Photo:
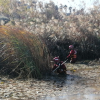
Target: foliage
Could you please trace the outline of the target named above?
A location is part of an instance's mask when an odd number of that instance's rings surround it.
[[[45,45],[39,37],[34,34],[32,34],[19,28],[9,27],[5,26],[1,26],[0,29],[0,54],[1,52],[0,61],[0,70],[2,73],[19,76],[20,77],[42,77],[40,76],[46,73],[45,71],[48,71],[50,69],[49,62],[49,56],[48,51]]]
[[[0,6],[1,12],[6,13],[10,12],[9,11],[10,0],[0,0]]]
[[[33,33],[34,34],[36,34],[41,37],[41,38],[47,46],[49,50],[49,51],[53,56],[57,56],[60,55],[63,60],[67,56],[69,51],[68,48],[69,45],[72,44],[74,45],[78,52],[78,58],[81,59],[92,59],[99,58],[100,54],[99,52],[100,50],[100,45],[99,47],[100,41],[100,11],[99,6],[93,6],[95,7],[88,12],[90,13],[85,12],[84,9],[79,9],[81,10],[77,11],[72,12],[68,17],[67,14],[63,12],[64,8],[61,12],[61,8],[59,8],[52,2],[45,4],[45,6],[42,2],[40,3],[39,1],[39,5],[37,4],[29,3],[30,8],[27,11],[27,6],[16,6],[18,7],[14,8],[14,11],[19,13],[21,17],[21,18],[18,25],[16,20],[15,23],[15,25],[25,29]],[[22,2],[20,3],[23,5],[26,3]],[[19,41],[18,39],[17,41]],[[24,46],[23,48],[25,48]]]

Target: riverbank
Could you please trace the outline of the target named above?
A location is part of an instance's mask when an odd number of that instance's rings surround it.
[[[68,70],[66,76],[56,76],[58,75],[52,76],[47,76],[43,79],[39,80],[35,79],[21,80],[23,79],[12,79],[2,76],[0,78],[0,100],[100,100],[100,65],[94,65],[78,64],[79,63],[75,64],[66,63],[66,66]]]

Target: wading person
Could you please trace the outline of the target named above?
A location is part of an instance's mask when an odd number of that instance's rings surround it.
[[[66,74],[66,67],[63,63],[62,65],[63,61],[60,61],[59,57],[55,57],[54,59],[53,57],[53,60],[55,63],[52,69],[52,71],[56,69],[57,67],[57,70],[56,70],[58,74]]]
[[[77,51],[75,50],[73,45],[70,45],[69,48],[70,51],[68,57],[67,55],[67,59],[70,59],[70,63],[75,63],[77,59]]]

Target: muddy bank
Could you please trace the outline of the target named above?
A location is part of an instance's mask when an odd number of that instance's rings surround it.
[[[100,65],[91,65],[93,66],[82,64],[73,64],[67,63],[66,65],[68,70],[66,76],[56,76],[58,75],[50,76],[46,76],[44,79],[40,80],[35,79],[23,80],[9,79],[5,77],[0,77],[0,100],[100,100]]]

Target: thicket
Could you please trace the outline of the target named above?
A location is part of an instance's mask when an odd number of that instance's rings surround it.
[[[78,14],[77,12],[71,13],[68,17],[62,10],[61,12],[61,8],[58,8],[58,10],[55,10],[56,8],[56,6],[52,2],[48,4],[48,5],[52,6],[49,8],[49,6],[47,10],[47,8],[40,8],[43,9],[42,14],[41,12],[36,15],[32,19],[36,20],[35,21],[31,21],[31,24],[29,24],[28,28],[24,25],[22,26],[29,30],[33,32],[33,31],[41,37],[44,41],[49,49],[50,53],[54,56],[60,56],[60,57],[63,61],[68,54],[69,52],[68,46],[72,44],[74,45],[76,50],[77,50],[78,54],[78,60],[89,59],[99,59],[100,55],[99,50],[100,52],[100,45],[99,47],[100,41],[100,11],[99,6],[93,6],[95,7],[88,12],[90,13],[86,13],[84,10],[84,9],[78,11]],[[53,15],[48,17],[49,14],[47,13],[45,13],[48,9],[53,13],[49,15]],[[59,17],[55,17],[55,14],[58,16]],[[53,8],[54,10],[52,12],[52,10]],[[56,13],[53,12],[56,11]]]
[[[20,19],[19,23],[18,21],[17,23],[15,19],[15,25],[17,25],[31,32],[40,36],[43,41],[44,41],[53,57],[56,56],[60,56],[60,57],[63,61],[68,54],[69,52],[68,46],[72,44],[74,45],[78,53],[78,60],[89,59],[98,59],[100,56],[99,50],[100,52],[100,45],[99,47],[100,41],[100,11],[99,6],[95,6],[88,12],[90,13],[85,12],[84,9],[81,9],[77,11],[71,7],[68,7],[75,11],[69,14],[71,15],[67,16],[67,14],[63,12],[63,9],[65,9],[65,6],[60,7],[60,8],[57,6],[52,2],[51,2],[44,4],[41,2],[37,2],[33,3],[30,3],[30,9],[25,10],[23,6],[17,6],[21,9],[23,8],[25,11],[21,16],[24,14],[25,16],[25,18]],[[21,14],[21,10],[20,10],[20,14]],[[17,11],[15,8],[14,9]]]
[[[13,27],[4,26],[0,26],[0,73],[4,75],[17,76],[15,77],[23,78],[21,77],[27,78],[34,77],[39,78],[43,76],[41,75],[46,75],[48,70],[49,72],[50,70],[50,65],[49,61],[50,57],[48,53],[48,51],[46,47],[44,42],[36,35],[28,32],[22,29]]]
[[[50,21],[52,21],[51,25],[52,25],[49,30],[51,31],[46,30],[45,34],[43,34],[43,39],[44,37],[46,42],[48,46],[53,55],[60,55],[62,60],[63,59],[68,55],[68,51],[69,52],[68,46],[72,44],[74,45],[76,50],[77,50],[78,54],[78,59],[82,59],[80,60],[87,59],[98,59],[100,56],[100,52],[99,54],[100,48],[100,12],[96,10],[92,10],[91,13],[92,14],[76,15],[75,16],[73,15],[67,16],[66,15],[65,20],[61,20],[56,23],[54,22],[56,19]],[[50,26],[50,23],[49,24]]]
[[[62,9],[66,10],[64,7],[60,8],[57,6],[52,2],[44,4],[41,2],[34,2],[30,1],[29,5],[25,4],[25,2],[16,3],[16,0],[10,1],[2,4],[3,0],[0,3],[2,6],[1,12],[5,15],[9,16],[10,20],[11,20],[10,23],[6,24],[7,26],[4,27],[1,26],[0,37],[1,41],[1,51],[0,49],[1,55],[1,71],[3,71],[6,73],[13,73],[13,71],[18,75],[23,75],[25,72],[28,77],[32,75],[36,77],[40,76],[45,72],[50,71],[49,68],[49,63],[52,58],[50,60],[50,54],[52,57],[56,56],[60,56],[61,60],[65,59],[69,52],[68,46],[72,44],[74,46],[78,53],[78,60],[89,59],[99,59],[100,55],[100,11],[99,6],[96,6],[87,13],[82,9],[77,11],[73,10],[74,12],[70,13],[69,17],[66,13],[64,13]],[[20,27],[19,29],[15,28],[9,27],[8,26],[12,26],[11,25],[15,27]],[[4,6],[8,4],[9,2],[9,6]],[[6,66],[2,65],[6,63]],[[14,17],[13,14],[17,16]],[[70,11],[73,7],[69,7],[71,8]],[[26,31],[22,30],[25,29]]]

